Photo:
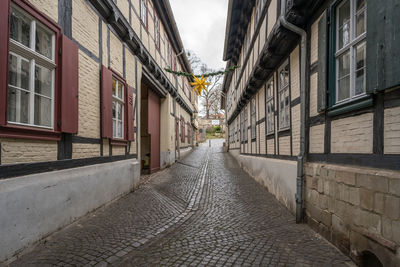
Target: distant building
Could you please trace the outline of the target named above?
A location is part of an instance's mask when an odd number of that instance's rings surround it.
[[[230,0],[224,54],[228,66],[237,65],[241,67],[225,76],[223,86],[226,97],[221,101],[227,116],[229,150],[255,179],[264,185],[291,211],[296,215],[297,221],[306,221],[326,238],[359,263],[380,261],[384,266],[400,266],[400,47],[400,5],[398,1],[327,0],[310,1],[292,0],[268,0],[248,1]]]

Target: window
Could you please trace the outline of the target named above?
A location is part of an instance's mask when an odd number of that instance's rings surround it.
[[[134,120],[135,115],[134,104],[134,89],[126,83],[126,82],[119,74],[104,66],[101,67],[101,82],[102,90],[101,88],[102,130],[102,137],[111,139],[110,142],[114,145],[127,145],[127,141],[133,141],[135,133]]]
[[[148,14],[147,5],[147,0],[140,0],[141,4],[140,7],[141,7],[140,9],[141,13],[140,15],[141,21],[146,28],[147,28],[148,25],[147,21],[148,23],[148,16],[147,18]]]
[[[254,97],[251,101],[250,110],[251,108],[251,137],[252,141],[255,141],[256,137],[256,100]]]
[[[55,77],[55,33],[16,6],[12,5],[10,17],[10,41],[8,79],[8,96],[7,119],[9,123],[54,129],[54,99]]]
[[[155,44],[157,49],[160,50],[160,21],[156,13],[155,13],[154,17],[155,19],[154,23],[155,29]]]
[[[365,94],[366,90],[366,66],[365,62],[366,58],[366,0],[347,0],[341,2],[336,8],[336,13],[335,17],[336,21],[336,47],[334,56],[336,65],[335,104],[351,100]]]
[[[187,135],[188,144],[192,143],[191,142],[191,126],[189,122],[187,124],[188,129],[187,133],[188,137]]]
[[[290,127],[290,110],[289,87],[289,64],[285,63],[283,67],[279,70],[278,74],[279,80],[278,94],[279,112],[279,128],[280,130],[284,130]]]
[[[271,78],[271,80],[267,82],[266,89],[266,134],[270,134],[274,133],[274,85],[273,78]]]
[[[248,110],[247,105],[244,110],[243,117],[242,115],[243,119],[242,135],[243,139],[241,139],[245,142],[248,141]]]
[[[244,142],[245,138],[244,140],[244,114],[242,111],[240,118],[240,135],[241,133],[240,140],[242,142]]]
[[[185,141],[185,121],[183,117],[181,115],[181,142],[184,143]]]
[[[123,139],[124,135],[124,131],[123,127],[124,123],[124,84],[118,80],[114,78],[113,77],[112,88],[112,113],[113,127],[112,125],[113,133],[113,138],[119,139]]]
[[[172,53],[170,44],[168,42],[167,49],[167,61],[168,61],[167,63],[169,68],[172,69]]]
[[[237,127],[236,131],[237,135],[237,140],[239,143],[239,131],[240,129],[239,120],[237,120]]]

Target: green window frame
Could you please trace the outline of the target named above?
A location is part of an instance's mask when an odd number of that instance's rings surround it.
[[[338,115],[353,110],[358,109],[372,105],[372,98],[368,93],[366,78],[366,61],[367,55],[366,51],[367,41],[367,26],[366,22],[367,8],[367,0],[337,0],[332,3],[329,10],[330,23],[328,23],[329,27],[329,76],[328,74],[329,83],[328,115]]]

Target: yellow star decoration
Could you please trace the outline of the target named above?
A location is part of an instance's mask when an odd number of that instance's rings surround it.
[[[203,74],[202,76],[199,80],[194,74],[193,76],[195,80],[196,81],[190,84],[194,87],[193,91],[199,95],[201,95],[202,91],[203,90],[207,91],[206,86],[207,86],[211,83],[207,82],[206,81],[206,77],[205,79]]]

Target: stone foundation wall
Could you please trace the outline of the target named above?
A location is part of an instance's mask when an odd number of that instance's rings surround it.
[[[376,255],[385,266],[400,266],[400,172],[351,167],[346,167],[335,165],[308,163],[306,166],[305,195],[306,217],[308,224],[344,252],[350,255],[359,264],[363,254],[368,251]]]

